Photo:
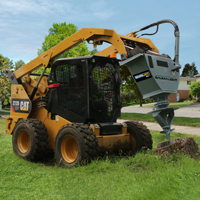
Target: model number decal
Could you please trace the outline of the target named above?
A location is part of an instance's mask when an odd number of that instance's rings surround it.
[[[155,76],[155,79],[165,80],[170,81],[177,81],[177,79],[169,77]]]
[[[28,99],[12,99],[12,108],[11,108],[13,112],[28,113],[30,112],[31,104],[30,100]]]

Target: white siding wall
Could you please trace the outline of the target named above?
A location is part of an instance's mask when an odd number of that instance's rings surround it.
[[[181,80],[180,79],[179,84],[178,90],[189,90],[189,85],[187,85],[187,80]],[[196,81],[191,81],[191,83],[194,82]]]

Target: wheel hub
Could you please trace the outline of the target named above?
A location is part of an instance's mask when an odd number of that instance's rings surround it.
[[[17,139],[17,144],[19,149],[22,153],[26,153],[29,149],[30,145],[30,138],[28,132],[24,130],[20,131],[20,132]]]
[[[72,163],[77,159],[78,153],[78,145],[75,139],[71,136],[66,136],[63,140],[61,146],[61,152],[62,156],[66,162],[71,163]]]

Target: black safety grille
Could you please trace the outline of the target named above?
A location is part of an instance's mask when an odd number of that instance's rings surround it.
[[[100,64],[95,66],[95,68],[93,68],[92,77],[92,91],[93,105],[100,113],[103,117],[104,118],[111,116],[111,113],[113,109],[113,105],[115,101],[115,92],[114,87],[115,89],[114,73],[114,69],[112,64],[108,63]]]
[[[60,86],[57,91],[58,98],[58,102],[61,107],[70,111],[80,116],[84,116],[86,111],[86,105],[87,107],[86,100],[86,87],[84,86],[83,71],[82,67],[78,65],[61,65],[56,68],[56,78],[58,83],[59,81],[60,85]]]

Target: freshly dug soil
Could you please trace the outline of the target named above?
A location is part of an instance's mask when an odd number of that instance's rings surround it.
[[[173,140],[164,142],[157,145],[157,149],[154,150],[154,153],[158,155],[160,155],[164,157],[169,155],[173,153],[182,153],[189,156],[193,158],[196,158],[200,155],[198,146],[194,140],[193,138],[178,138]]]

